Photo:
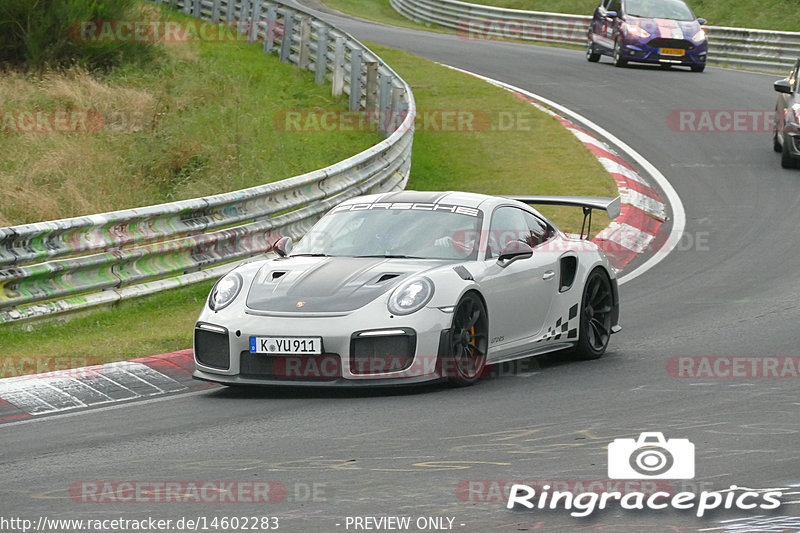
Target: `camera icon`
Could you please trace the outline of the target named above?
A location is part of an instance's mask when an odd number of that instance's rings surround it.
[[[615,439],[608,447],[608,475],[610,479],[636,479],[640,478],[659,479],[693,479],[695,471],[695,445],[687,439],[672,439],[666,440],[661,432],[642,432],[637,439]]]

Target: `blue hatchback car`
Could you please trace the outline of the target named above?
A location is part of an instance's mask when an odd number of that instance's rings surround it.
[[[681,0],[604,0],[596,10],[588,32],[587,59],[591,62],[597,62],[602,54],[611,56],[615,65],[621,67],[630,62],[636,62],[660,65],[665,68],[675,65],[690,66],[692,71],[701,72],[705,69],[708,45],[707,35],[701,26],[707,22],[703,19],[697,19],[689,7]]]

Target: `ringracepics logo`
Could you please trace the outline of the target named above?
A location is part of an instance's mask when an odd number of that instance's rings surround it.
[[[589,490],[579,493],[559,489],[558,485],[545,484],[540,486],[516,483],[510,487],[506,506],[509,510],[519,506],[529,509],[553,510],[562,508],[569,511],[572,517],[585,517],[598,510],[605,510],[613,503],[626,510],[662,510],[670,508],[678,510],[693,510],[697,517],[703,517],[709,510],[774,510],[781,506],[782,492],[777,490],[754,491],[733,485],[723,490],[683,491],[677,492],[660,488],[656,490],[631,490],[627,491],[613,490],[600,492]],[[654,432],[650,433],[644,432],[636,439],[615,439],[608,447],[608,474],[610,479],[690,479],[694,477],[694,444],[687,439],[665,439],[662,433]]]
[[[675,439],[665,440],[663,434],[657,433],[642,433],[638,439],[616,439],[608,447],[608,476],[612,479],[631,479],[640,478],[663,479],[692,479],[694,475],[694,446],[688,439]]]

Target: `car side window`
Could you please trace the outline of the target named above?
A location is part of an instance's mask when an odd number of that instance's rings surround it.
[[[492,215],[487,245],[487,258],[491,258],[498,257],[502,249],[508,245],[510,241],[519,240],[525,242],[529,238],[530,232],[529,226],[525,216],[527,213],[519,208],[507,206],[497,208]]]
[[[525,242],[534,248],[550,239],[554,235],[554,231],[552,227],[538,217],[530,213],[526,212],[524,214],[529,230],[529,234],[525,240]]]
[[[607,6],[607,11],[614,11],[618,13],[619,14],[621,14],[621,0],[609,0]]]

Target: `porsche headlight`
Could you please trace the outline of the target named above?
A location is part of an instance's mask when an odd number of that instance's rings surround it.
[[[208,305],[211,310],[218,311],[226,307],[234,300],[241,290],[242,284],[242,277],[237,273],[233,271],[218,281],[212,290],[208,300]]]
[[[702,29],[701,29],[692,37],[692,41],[697,43],[701,43],[706,40],[706,32]]]
[[[397,287],[391,295],[388,302],[388,308],[391,313],[397,315],[406,315],[416,312],[429,302],[433,295],[434,291],[433,283],[427,278],[423,277],[419,277],[408,281]]]
[[[636,37],[641,38],[646,38],[650,37],[650,33],[645,30],[640,26],[635,24],[626,24],[626,29],[629,34]]]

